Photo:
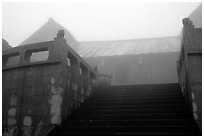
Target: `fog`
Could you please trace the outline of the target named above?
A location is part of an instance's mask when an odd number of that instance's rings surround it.
[[[15,46],[19,44],[23,41],[33,33],[40,27],[51,17],[60,24],[69,30],[74,37],[79,41],[111,40],[131,39],[142,38],[160,37],[169,36],[175,36],[180,34],[182,26],[182,18],[187,17],[200,3],[150,3],[124,2],[112,3],[105,2],[101,2],[93,3],[95,2],[73,3],[23,3],[5,3],[5,1],[2,5],[2,37],[9,42],[10,45]]]

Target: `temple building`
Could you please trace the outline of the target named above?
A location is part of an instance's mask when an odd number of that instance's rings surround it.
[[[83,58],[92,66],[96,65],[98,69],[101,74],[106,74],[111,76],[111,85],[121,85],[144,84],[174,83],[178,82],[176,70],[176,61],[178,58],[178,54],[180,47],[180,36],[173,36],[161,38],[151,38],[139,39],[123,40],[101,41],[77,41],[69,31],[64,27],[55,21],[51,17],[46,23],[30,36],[19,45],[23,45],[35,43],[52,40],[55,36],[56,32],[62,28],[65,32],[65,38],[70,47],[71,47]]]

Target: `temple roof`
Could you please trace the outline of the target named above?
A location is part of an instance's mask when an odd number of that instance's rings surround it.
[[[179,36],[174,36],[174,37],[154,38],[137,39],[125,40],[105,41],[89,41],[79,42],[79,50],[78,52],[80,56],[85,57],[93,57],[106,56],[125,55],[145,54],[146,53],[156,53],[171,52],[175,52],[179,51],[180,47],[180,40]]]
[[[58,30],[63,29],[65,32],[65,39],[67,40],[67,44],[73,48],[81,57],[97,57],[106,56],[125,55],[140,54],[151,53],[172,52],[179,51],[180,47],[180,43],[179,36],[168,37],[154,38],[136,39],[122,40],[100,41],[76,41],[74,37],[72,36],[68,30],[59,24],[51,18],[48,21],[29,37],[24,41],[20,44],[22,45],[53,40],[56,37]]]

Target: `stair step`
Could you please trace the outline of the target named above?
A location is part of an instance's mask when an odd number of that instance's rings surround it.
[[[171,90],[177,90],[177,91],[181,89],[177,86],[174,87],[142,87],[132,88],[128,87],[120,88],[107,88],[109,87],[102,89],[95,89],[94,92],[108,92],[106,91],[114,92],[121,91],[119,92],[123,92],[138,91],[142,91],[140,90],[145,91],[155,91],[159,90],[157,91],[168,90],[166,91]]]
[[[94,92],[94,94],[99,96],[104,95],[111,95],[109,96],[114,95],[178,95],[178,91],[174,90],[169,90],[155,91],[157,90],[153,91],[147,90],[148,91],[143,90],[133,91],[123,91],[117,90],[119,91],[107,91],[103,92],[105,91],[99,92]]]
[[[129,96],[125,95],[115,96],[113,97],[109,96],[105,97],[104,95],[104,97],[100,96],[102,97],[99,96],[91,95],[87,101],[95,100],[96,101],[101,101],[99,100],[105,101],[120,100],[146,100],[155,99],[155,100],[159,99],[157,100],[162,99],[166,100],[170,99],[173,100],[174,98],[175,100],[178,99],[184,100],[183,99],[182,97],[177,95],[173,96],[167,96],[163,95],[155,96],[150,96],[144,95],[146,96],[142,95],[144,96],[135,96],[127,95]]]
[[[160,119],[158,118],[165,119],[169,118],[172,119],[181,119],[185,117],[185,115],[181,113],[161,113],[157,114],[113,114],[115,115],[111,114],[104,115],[104,114],[93,115],[89,115],[87,116],[82,114],[73,116],[70,117],[70,120],[76,120],[80,119],[89,120],[102,120],[113,119],[117,120],[124,119]]]
[[[132,132],[126,133],[118,133],[120,132],[115,133],[111,133],[103,132],[99,133],[95,132],[86,132],[88,133],[82,132],[83,133],[77,132],[70,132],[64,131],[66,132],[62,132],[58,133],[58,132],[50,134],[51,137],[51,135],[58,136],[201,136],[201,134],[200,133],[192,132],[175,133],[173,132],[166,133],[160,132],[155,132],[149,133],[150,132],[139,133],[141,132],[136,133]]]
[[[65,126],[88,126],[86,125],[93,126],[125,126],[146,126],[144,125],[153,126],[170,125],[190,125],[193,123],[189,121],[191,120],[185,119],[148,119],[144,120],[72,120],[68,123],[64,123],[66,124],[62,126],[64,127]]]
[[[70,130],[68,131],[80,133],[81,132],[90,132],[88,133],[95,132],[99,133],[101,132],[105,132],[118,133],[116,132],[125,133],[131,132],[138,133],[156,133],[154,132],[160,133],[158,132],[169,133],[174,132],[183,133],[187,131],[191,131],[191,132],[195,131],[195,128],[191,126],[183,126],[173,125],[171,126],[165,125],[163,126],[124,126],[126,127],[122,126],[77,126],[63,127],[63,128],[64,130],[60,130],[59,129],[58,133],[62,132],[65,130]]]
[[[141,93],[176,93],[180,90],[179,89],[175,89],[171,88],[173,89],[131,89],[133,90],[124,89],[108,90],[99,90],[93,92],[96,94],[119,94],[117,93],[126,94]]]
[[[139,97],[143,98],[150,97],[154,98],[159,97],[176,97],[174,98],[178,97],[182,97],[180,95],[173,93],[167,93],[159,94],[145,93],[141,94],[137,93],[133,94],[114,94],[116,95],[112,94],[113,95],[109,94],[101,94],[95,95],[97,94],[92,94],[91,97],[97,98],[101,98],[101,99],[105,98],[109,99],[107,98],[120,98],[124,97],[124,98]]]
[[[152,103],[156,104],[160,103],[163,104],[167,103],[171,104],[169,103],[175,104],[175,103],[179,104],[180,103],[184,103],[184,100],[172,99],[170,100],[169,98],[168,100],[166,99],[162,100],[164,99],[150,99],[146,100],[142,99],[144,100],[115,100],[109,101],[111,100],[107,101],[100,100],[96,101],[98,100],[91,101],[87,101],[86,104],[99,105],[103,104],[104,106],[104,104],[109,105],[113,105],[117,104],[118,105],[123,104],[123,105],[138,104],[147,104]]]
[[[80,107],[88,110],[93,110],[106,109],[110,110],[119,109],[123,110],[124,109],[162,109],[160,110],[168,108],[171,109],[173,109],[177,107],[178,108],[182,108],[180,109],[184,108],[184,105],[180,104],[143,104],[139,105],[127,105],[129,106],[125,105],[102,105],[98,106],[94,105],[83,105]]]
[[[185,110],[180,108],[176,108],[174,109],[136,109],[138,110],[134,109],[122,109],[124,110],[119,109],[115,109],[111,110],[105,109],[92,110],[82,109],[73,113],[73,115],[78,114],[92,114],[96,115],[99,114],[114,114],[112,115],[119,114],[138,114],[149,113],[153,114],[164,113],[183,113],[187,111]]]
[[[161,98],[165,99],[178,98],[183,99],[183,98],[182,96],[177,94],[173,95],[167,95],[169,96],[165,95],[150,95],[152,94],[146,95],[130,95],[132,94],[128,95],[129,94],[125,95],[126,94],[122,95],[115,95],[113,96],[109,95],[105,96],[101,96],[93,94],[92,93],[90,97],[89,98],[89,99],[93,99],[96,98],[100,100],[100,99],[113,98],[118,97],[123,99],[127,98],[128,99],[132,99],[130,98],[135,99],[150,99],[152,98],[157,99],[161,99]]]
[[[178,83],[176,84],[158,84],[150,85],[146,84],[142,85],[132,85],[118,86],[113,86],[99,87],[96,89],[94,90],[103,90],[112,89],[110,90],[119,89],[130,89],[130,88],[134,89],[141,88],[145,89],[146,88],[165,88],[169,89],[170,88],[179,88],[179,84]]]

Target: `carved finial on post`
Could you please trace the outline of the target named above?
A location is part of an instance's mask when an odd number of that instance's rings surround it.
[[[64,38],[65,32],[64,30],[59,30],[57,34],[57,38]]]
[[[183,18],[182,20],[183,26],[190,26],[194,27],[193,22],[189,19],[191,18]]]

